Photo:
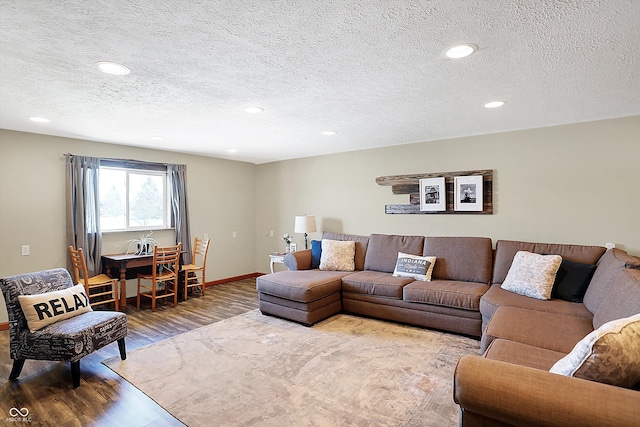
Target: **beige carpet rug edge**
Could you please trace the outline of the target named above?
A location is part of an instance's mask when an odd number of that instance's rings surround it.
[[[479,342],[471,338],[378,320],[340,314],[309,328],[295,323],[261,314],[258,309],[129,352],[125,362],[116,357],[105,360],[104,364],[143,392],[182,422],[190,426],[281,426],[285,425],[308,426],[455,426],[458,410],[452,398],[453,371],[458,358],[466,354],[479,354]]]

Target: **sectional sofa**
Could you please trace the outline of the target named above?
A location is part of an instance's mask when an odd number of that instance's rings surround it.
[[[630,389],[548,372],[551,368],[573,350],[576,344],[610,321],[640,313],[640,260],[618,249],[607,250],[599,246],[549,244],[499,240],[493,250],[491,239],[479,237],[445,237],[381,235],[360,236],[325,232],[322,240],[355,242],[354,271],[325,271],[315,268],[313,250],[299,251],[285,256],[285,263],[290,270],[262,276],[256,279],[261,312],[310,325],[340,312],[345,312],[458,333],[480,338],[483,356],[464,356],[457,364],[454,381],[454,399],[460,408],[460,425],[471,426],[500,425],[640,425],[640,377]],[[502,285],[518,252],[548,255],[560,255],[570,277],[575,272],[570,265],[591,269],[586,289],[576,291],[582,295],[559,298],[555,293],[550,299],[542,300],[504,290]],[[392,276],[399,253],[436,257],[430,282]],[[640,368],[631,361],[631,375]],[[640,334],[634,338],[640,354]]]

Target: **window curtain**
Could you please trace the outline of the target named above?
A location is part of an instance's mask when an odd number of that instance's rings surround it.
[[[171,197],[172,219],[175,231],[176,244],[182,242],[182,250],[186,252],[182,253],[184,265],[192,263],[192,247],[190,233],[187,197],[187,178],[186,165],[166,165],[171,187]]]
[[[101,256],[102,236],[99,221],[98,173],[100,160],[96,158],[66,154],[66,186],[67,190],[66,199],[67,223],[67,245],[83,249],[88,272],[91,277],[101,273]],[[69,256],[67,256],[69,272],[74,270]]]

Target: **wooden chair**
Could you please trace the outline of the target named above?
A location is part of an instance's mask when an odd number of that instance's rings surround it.
[[[90,301],[90,306],[94,306],[113,302],[115,307],[115,311],[119,311],[118,280],[111,278],[104,274],[96,275],[98,276],[88,277],[87,267],[82,248],[74,249],[73,246],[69,246],[69,250],[71,257],[74,270],[74,283],[81,284],[85,287],[85,291]]]
[[[187,265],[183,265],[181,270],[184,274],[184,298],[187,299],[188,290],[189,288],[201,286],[202,295],[204,296],[205,286],[206,262],[210,239],[203,240],[196,237],[194,242],[192,263]],[[202,265],[197,265],[199,260]]]
[[[152,311],[155,311],[156,303],[156,299],[164,299],[173,297],[174,307],[177,306],[179,261],[181,250],[181,242],[177,245],[164,247],[155,246],[152,269],[152,274],[138,274],[137,301],[137,308],[140,308],[141,295],[152,299]],[[143,284],[142,280],[150,281],[150,285]]]

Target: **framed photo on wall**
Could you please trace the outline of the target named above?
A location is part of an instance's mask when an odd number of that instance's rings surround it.
[[[483,211],[483,176],[460,176],[458,177],[454,177],[454,211]]]
[[[437,178],[427,178],[419,180],[420,198],[420,211],[446,211],[445,177],[439,177]]]

